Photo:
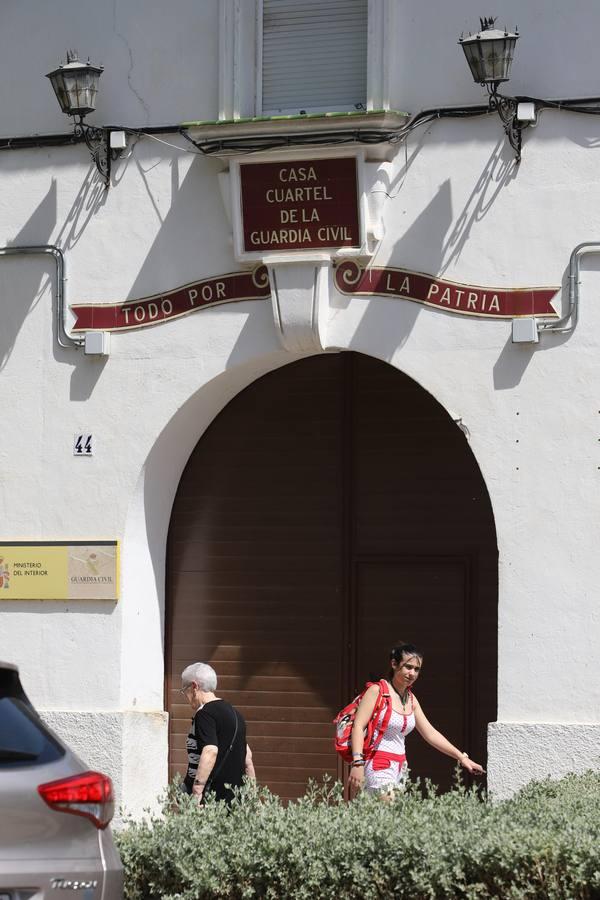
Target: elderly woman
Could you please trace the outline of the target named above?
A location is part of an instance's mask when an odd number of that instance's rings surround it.
[[[181,693],[189,703],[194,713],[191,730],[187,739],[188,767],[184,782],[184,789],[198,798],[200,804],[209,791],[218,799],[230,802],[233,797],[232,787],[241,786],[244,775],[255,778],[251,751],[246,742],[246,723],[241,714],[229,703],[215,695],[217,687],[217,675],[212,667],[200,661],[187,667],[181,674]]]
[[[430,724],[412,690],[413,686],[421,671],[424,656],[413,644],[399,643],[391,652],[391,667],[388,677],[388,686],[392,708],[391,716],[386,729],[378,743],[375,754],[366,761],[363,754],[364,729],[372,717],[380,690],[377,684],[372,685],[365,693],[356,713],[352,734],[352,760],[349,781],[353,794],[364,787],[369,793],[388,792],[403,784],[407,774],[405,747],[405,738],[414,728],[434,748],[456,760],[470,773],[476,775],[485,772],[481,766],[469,759],[468,754],[459,750]]]

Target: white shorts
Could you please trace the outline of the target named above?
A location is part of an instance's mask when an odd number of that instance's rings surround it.
[[[402,762],[392,760],[386,769],[373,770],[371,760],[365,764],[365,790],[369,793],[376,793],[404,787],[408,774],[408,768],[406,762]]]

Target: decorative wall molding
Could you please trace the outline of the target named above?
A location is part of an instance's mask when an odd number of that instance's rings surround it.
[[[256,0],[219,0],[219,120],[229,120],[256,116],[256,38],[257,16]]]
[[[368,9],[367,81],[367,110],[390,109],[390,85],[391,43],[390,36],[395,33],[394,28],[395,0],[369,0]]]
[[[299,261],[295,258],[285,261],[279,259],[271,264],[266,260],[272,291],[272,300],[274,321],[283,347],[290,353],[321,352],[326,348],[326,324],[329,307],[330,259],[325,255],[321,260],[316,259],[311,262]]]
[[[265,153],[255,162],[249,157],[231,161],[229,171],[219,174],[219,185],[232,230],[235,258],[242,263],[262,263],[267,266],[272,289],[274,323],[283,345],[290,353],[319,352],[326,348],[325,328],[329,311],[332,260],[350,256],[368,259],[375,251],[384,234],[384,207],[387,196],[385,186],[389,177],[390,164],[385,162],[366,162],[364,149],[342,152],[337,148],[312,149],[290,153]],[[268,208],[270,227],[266,234],[274,237],[271,248],[259,247],[254,252],[247,247],[248,222],[244,220],[244,198],[242,188],[242,166],[256,166],[256,182],[262,186],[247,209],[253,228],[260,229],[263,213],[261,206]],[[340,168],[350,161],[355,162],[356,203],[357,225],[352,227],[353,217],[337,199],[333,185],[335,178],[318,180],[323,164],[341,161]],[[357,247],[335,245],[316,249],[312,246],[291,249],[290,233],[318,237],[326,215],[320,210],[329,202],[340,218],[331,220],[336,235],[345,235],[347,226]],[[264,177],[264,169],[280,171],[284,174],[278,191]],[[300,199],[287,200],[288,193],[296,197],[296,189]]]

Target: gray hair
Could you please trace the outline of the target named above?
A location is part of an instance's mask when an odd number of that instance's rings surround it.
[[[194,682],[198,685],[199,689],[206,692],[215,692],[217,685],[217,675],[213,668],[208,664],[201,662],[196,662],[186,667],[181,674],[182,685],[186,686]]]

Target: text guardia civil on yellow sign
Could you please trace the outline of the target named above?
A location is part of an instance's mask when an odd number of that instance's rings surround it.
[[[119,547],[117,541],[103,541],[35,542],[6,542],[0,545],[0,600],[117,600],[119,595]]]

